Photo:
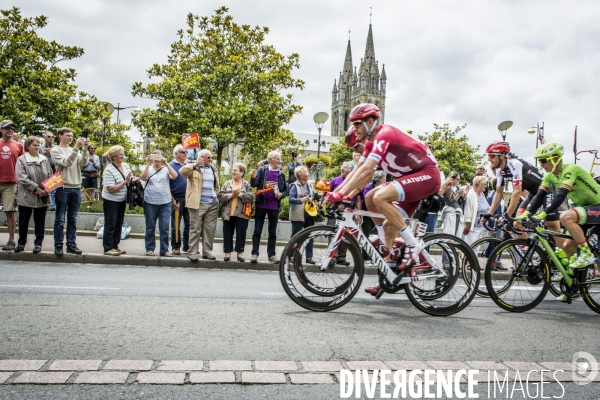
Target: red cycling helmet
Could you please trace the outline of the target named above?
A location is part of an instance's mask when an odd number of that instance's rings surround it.
[[[380,119],[380,114],[379,109],[376,105],[368,103],[363,103],[354,107],[350,112],[349,121],[362,120],[371,117],[371,118]]]
[[[355,148],[361,143],[356,130],[352,125],[348,130],[345,135],[345,142],[348,148],[354,149]]]
[[[496,154],[509,153],[510,151],[510,146],[508,142],[502,141],[493,141],[486,149],[486,153],[491,154]]]

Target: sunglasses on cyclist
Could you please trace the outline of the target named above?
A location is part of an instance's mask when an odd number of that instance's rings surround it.
[[[357,121],[353,121],[352,124],[355,128],[357,128],[361,126],[363,122],[364,121],[359,120]]]
[[[544,163],[548,162],[548,159],[542,158],[544,159],[539,159],[540,164],[544,164]]]

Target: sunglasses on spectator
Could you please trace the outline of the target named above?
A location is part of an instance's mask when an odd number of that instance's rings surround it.
[[[14,131],[15,129],[15,127],[13,126],[9,126],[2,129],[8,130],[10,130]]]
[[[179,151],[176,153],[183,154],[187,154],[187,151]]]

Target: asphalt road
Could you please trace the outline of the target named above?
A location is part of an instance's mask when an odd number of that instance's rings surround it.
[[[296,306],[284,293],[277,272],[235,271],[106,265],[46,264],[0,262],[0,359],[61,359],[280,360],[309,361],[332,360],[411,360],[570,361],[575,351],[586,351],[600,359],[598,332],[600,316],[590,311],[580,299],[571,305],[562,304],[550,296],[535,310],[522,314],[513,314],[501,310],[488,299],[476,298],[468,308],[456,315],[444,318],[427,316],[416,309],[401,295],[386,295],[379,301],[362,292],[343,308],[330,313],[314,313]],[[220,385],[193,389],[136,386],[93,389],[99,398],[159,397],[256,398],[338,398],[340,386],[332,385],[290,387],[224,387]],[[70,387],[61,392],[55,387],[0,386],[0,398],[24,397],[77,398],[81,388]],[[582,398],[599,398],[596,385],[592,385]],[[372,284],[374,277],[365,277],[363,287]],[[145,389],[147,396],[139,396]]]

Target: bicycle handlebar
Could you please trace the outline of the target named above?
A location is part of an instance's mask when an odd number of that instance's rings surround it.
[[[524,224],[525,228],[521,231],[528,232],[534,232],[535,230],[534,228],[542,224],[543,222],[542,220],[538,220],[535,216],[530,215],[527,220],[523,221],[515,218],[510,217],[509,215],[505,213],[504,218],[508,221],[512,223],[517,222]]]
[[[343,205],[346,207],[354,209],[356,207],[356,203],[352,201],[342,200],[341,202],[330,205],[324,212],[322,206],[323,198],[319,202],[318,211],[321,215],[328,218],[337,219],[342,219],[343,210],[339,210],[338,205]]]
[[[508,219],[506,213],[503,218],[509,222],[509,224],[505,223],[501,224],[497,219],[491,216],[487,217],[484,215],[481,216],[486,220],[483,224],[484,228],[489,231],[495,230],[488,225],[492,221],[497,221],[497,227],[503,231],[504,233],[511,234],[511,233],[520,234],[524,232],[524,230],[516,227],[512,225],[512,222],[516,221],[516,219]]]

